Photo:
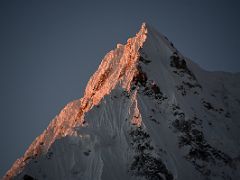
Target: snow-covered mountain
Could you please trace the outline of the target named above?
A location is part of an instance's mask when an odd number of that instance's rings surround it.
[[[42,179],[73,180],[77,179],[86,180],[119,180],[130,179],[191,180],[215,179],[220,180],[240,179],[240,74],[236,74],[221,72],[211,72],[203,70],[196,64],[181,54],[167,38],[150,26],[144,23],[135,37],[128,39],[126,45],[118,44],[116,49],[109,52],[104,58],[98,69],[88,82],[83,98],[69,103],[52,121],[48,127],[31,145],[23,156],[17,160],[6,174],[3,179]]]

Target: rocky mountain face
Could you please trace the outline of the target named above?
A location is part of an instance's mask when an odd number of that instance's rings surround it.
[[[153,180],[157,179],[162,180],[211,179],[236,180],[240,178],[240,74],[236,74],[221,72],[209,72],[202,69],[196,64],[182,55],[166,37],[159,33],[152,27],[144,23],[135,37],[128,39],[126,45],[118,44],[116,49],[109,52],[104,58],[98,69],[90,79],[87,85],[83,98],[69,103],[52,121],[47,128],[30,146],[22,158],[17,160],[6,174],[3,179],[44,179],[73,180],[77,179],[88,180],[120,180],[127,179],[131,180],[140,179]]]

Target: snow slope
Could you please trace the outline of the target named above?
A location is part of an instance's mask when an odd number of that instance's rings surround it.
[[[166,37],[158,32],[152,27],[144,23],[135,37],[128,39],[126,45],[118,44],[116,49],[109,52],[104,58],[98,69],[88,82],[83,98],[70,102],[50,124],[46,130],[34,141],[24,155],[14,163],[12,167],[5,175],[3,179],[67,179],[71,180],[78,179],[89,180],[155,179],[176,180],[197,179],[239,179],[240,143],[239,137],[240,133],[240,74],[234,74],[222,72],[209,72],[202,69],[196,64],[182,55]]]

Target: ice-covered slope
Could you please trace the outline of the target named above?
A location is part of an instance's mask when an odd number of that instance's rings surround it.
[[[160,34],[153,28],[144,23],[135,37],[129,39],[125,45],[118,44],[116,48],[106,55],[98,69],[88,82],[83,98],[70,102],[50,124],[46,130],[33,142],[22,158],[18,159],[7,173],[3,179],[79,179],[88,180],[156,179],[177,180],[196,179],[240,179],[239,167],[240,155],[240,75],[221,72],[211,72],[205,71],[180,53],[166,37]]]

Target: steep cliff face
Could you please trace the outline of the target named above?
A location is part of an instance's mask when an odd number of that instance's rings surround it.
[[[159,33],[153,28],[144,23],[135,37],[128,39],[126,45],[118,44],[116,49],[109,52],[104,58],[98,69],[90,79],[87,85],[83,98],[70,102],[50,124],[46,130],[33,142],[22,158],[18,159],[7,173],[3,179],[97,179],[205,179],[240,179],[239,169],[240,149],[239,131],[240,127],[240,75],[220,72],[208,72],[203,70],[190,60],[182,55],[167,38]]]

